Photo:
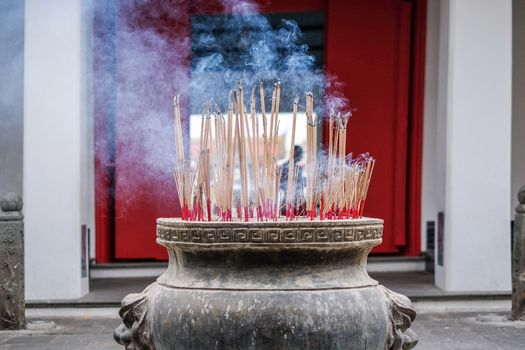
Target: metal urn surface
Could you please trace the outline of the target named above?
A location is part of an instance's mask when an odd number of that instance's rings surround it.
[[[115,331],[115,339],[127,349],[317,349],[411,349],[417,344],[417,337],[409,328],[416,315],[410,300],[406,297],[388,290],[369,277],[366,270],[367,256],[372,248],[381,243],[383,220],[365,218],[356,220],[251,222],[189,222],[176,219],[157,219],[157,242],[167,248],[169,255],[169,266],[167,271],[141,293],[131,294],[124,298],[120,312],[123,322]]]

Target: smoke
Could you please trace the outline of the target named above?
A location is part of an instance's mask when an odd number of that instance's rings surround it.
[[[224,109],[228,89],[235,87],[238,81],[242,80],[246,90],[250,89],[261,81],[265,83],[267,95],[269,94],[275,81],[280,81],[282,85],[283,97],[282,109],[290,112],[293,96],[303,96],[306,91],[312,91],[316,93],[318,101],[322,100],[320,95],[326,80],[322,70],[316,66],[314,57],[308,53],[308,47],[301,43],[302,34],[296,22],[284,19],[275,30],[266,17],[256,11],[255,5],[245,1],[230,2],[224,7],[233,9],[233,15],[207,16],[195,17],[192,22],[192,30],[191,45],[193,54],[190,85],[191,105],[192,111],[197,111],[206,100],[211,98]],[[321,111],[321,104],[317,109]]]
[[[185,117],[192,113],[199,113],[204,103],[213,100],[222,110],[226,110],[228,92],[242,79],[247,95],[261,80],[265,85],[268,105],[270,92],[276,80],[282,83],[281,111],[291,111],[292,97],[300,96],[303,102],[305,91],[314,92],[316,114],[323,116],[326,110],[346,109],[348,101],[340,92],[340,83],[333,77],[327,76],[302,42],[302,34],[297,22],[284,19],[275,29],[252,0],[221,0],[218,12],[223,15],[190,16],[198,6],[207,6],[206,1],[187,1],[135,0],[120,2],[118,6],[112,2],[96,1],[93,46],[95,65],[94,81],[96,110],[114,121],[114,130],[98,123],[99,132],[105,136],[97,139],[97,153],[108,154],[101,162],[116,165],[116,189],[129,200],[154,194],[149,192],[164,187],[164,193],[154,193],[167,198],[176,197],[172,172],[175,164],[175,153],[172,122],[172,97],[180,93]]]
[[[189,56],[189,33],[177,32],[178,27],[185,27],[181,21],[185,20],[185,2],[137,1],[113,2],[98,1],[95,5],[94,39],[93,46],[95,65],[94,72],[95,102],[96,118],[103,116],[96,125],[96,152],[102,164],[114,168],[114,183],[117,199],[127,202],[139,199],[147,206],[153,206],[157,200],[175,198],[175,189],[172,172],[175,159],[172,120],[172,100],[174,94],[179,93],[187,100],[183,91],[189,84],[189,75],[185,66]],[[122,209],[128,206],[117,204],[117,215],[123,215]]]

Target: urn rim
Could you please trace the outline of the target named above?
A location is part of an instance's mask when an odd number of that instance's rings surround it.
[[[178,218],[157,218],[157,243],[168,244],[204,246],[245,245],[254,246],[288,246],[292,247],[309,246],[343,246],[352,245],[361,246],[365,245],[375,246],[381,243],[383,230],[383,219],[367,218],[345,220],[334,220],[312,221],[308,219],[302,219],[291,221],[282,220],[261,222],[257,221],[244,222],[240,221],[223,222],[217,221],[184,221]]]

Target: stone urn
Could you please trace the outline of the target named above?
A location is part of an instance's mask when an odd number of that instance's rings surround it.
[[[157,242],[169,251],[169,265],[167,271],[141,293],[131,294],[124,298],[120,312],[123,323],[116,330],[114,335],[117,342],[129,349],[204,349],[346,349],[411,349],[417,344],[417,337],[409,328],[416,315],[409,299],[385,288],[367,274],[366,265],[369,251],[382,242],[383,220],[366,218],[356,220],[239,222],[190,222],[168,218],[157,219]]]

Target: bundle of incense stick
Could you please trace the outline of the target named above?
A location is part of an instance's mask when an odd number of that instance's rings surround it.
[[[192,163],[185,153],[183,138],[179,96],[174,97],[174,129],[176,152],[175,178],[183,220],[262,221],[280,219],[281,205],[284,206],[285,218],[292,221],[299,218],[320,219],[348,219],[362,217],[366,198],[374,166],[376,161],[366,154],[353,159],[351,154],[346,153],[346,131],[349,114],[330,114],[328,122],[328,146],[326,162],[320,162],[318,156],[316,131],[318,122],[314,114],[313,94],[306,93],[305,113],[306,117],[306,134],[305,189],[297,185],[301,173],[294,154],[299,97],[295,97],[293,101],[290,147],[287,165],[278,166],[277,152],[280,121],[279,117],[281,86],[279,82],[275,83],[272,91],[269,116],[267,112],[263,83],[259,84],[258,95],[256,87],[252,88],[248,103],[246,105],[242,82],[229,94],[226,118],[218,108],[212,113],[211,103],[205,106],[202,115],[199,151],[196,162]],[[286,189],[282,194],[280,186],[283,167],[287,167]],[[258,114],[256,106],[258,98],[260,110]]]
[[[340,219],[357,218],[362,217],[366,198],[370,181],[375,164],[375,160],[366,153],[353,160],[351,154],[346,155],[346,136],[347,124],[350,113],[345,114],[330,114],[328,125],[328,152],[323,184],[322,185],[322,194],[320,200],[320,212],[319,214],[321,219]]]
[[[203,121],[201,125],[200,144],[198,161],[196,167],[193,167],[190,160],[185,158],[179,96],[174,97],[174,132],[176,144],[176,163],[174,175],[177,186],[177,190],[182,213],[183,220],[203,220],[205,215],[204,208],[206,208],[207,219],[212,221],[211,188],[210,165],[211,141],[211,126],[210,107],[206,105],[203,115]]]

